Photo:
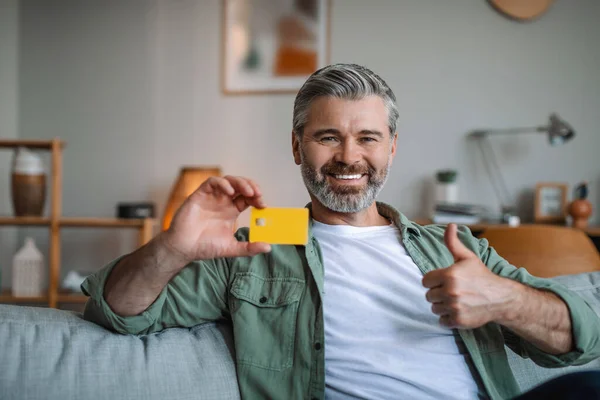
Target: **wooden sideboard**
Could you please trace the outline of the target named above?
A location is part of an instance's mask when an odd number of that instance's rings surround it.
[[[468,224],[465,226],[469,227],[475,236],[479,236],[486,228],[493,227],[508,226],[507,224],[493,223],[479,223],[477,224]],[[600,253],[600,226],[590,226],[582,230],[591,238],[591,239],[599,251]],[[427,225],[433,223],[431,219],[423,218],[417,218],[412,220],[420,225]],[[533,224],[521,224],[521,226],[530,225],[535,225]]]

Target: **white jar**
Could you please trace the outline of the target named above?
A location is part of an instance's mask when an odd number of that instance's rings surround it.
[[[12,292],[14,297],[19,297],[42,296],[44,291],[43,287],[44,263],[44,258],[42,254],[36,246],[34,239],[30,237],[26,237],[23,247],[19,249],[13,258],[12,271]]]
[[[436,182],[435,189],[435,196],[436,204],[445,203],[458,203],[459,191],[458,184],[455,182]]]

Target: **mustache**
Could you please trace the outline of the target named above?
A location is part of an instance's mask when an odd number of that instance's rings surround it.
[[[330,163],[324,165],[321,169],[322,174],[337,175],[353,175],[360,174],[373,175],[375,172],[374,168],[369,166],[359,165],[349,165],[341,163]]]

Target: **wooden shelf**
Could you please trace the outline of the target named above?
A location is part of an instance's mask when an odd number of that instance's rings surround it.
[[[82,293],[73,293],[69,292],[59,291],[58,298],[58,302],[61,303],[85,303],[90,298]]]
[[[48,296],[46,295],[41,296],[25,297],[21,297],[13,296],[11,290],[5,290],[0,293],[0,303],[48,303]]]
[[[116,228],[120,227],[127,228],[142,228],[144,225],[144,219],[129,219],[86,217],[61,217],[59,220],[59,226],[66,227],[97,227]],[[0,216],[0,225],[38,226],[50,226],[51,222],[51,219],[46,217],[22,217]]]
[[[38,140],[22,140],[4,139],[0,139],[0,148],[9,148],[24,147],[40,149],[45,149],[50,150],[52,149],[53,141],[49,140],[50,141]],[[62,141],[57,141],[63,149],[66,145],[66,143]]]
[[[62,217],[59,222],[59,226],[70,227],[105,227],[109,228],[124,227],[129,227],[140,228],[144,226],[144,219],[129,219],[107,218],[76,217]]]
[[[50,218],[42,217],[18,217],[0,216],[0,225],[9,225],[32,226],[49,226],[51,222]]]

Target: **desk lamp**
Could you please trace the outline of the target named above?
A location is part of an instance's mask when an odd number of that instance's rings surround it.
[[[575,136],[575,132],[569,124],[560,118],[556,113],[552,113],[549,117],[548,124],[534,127],[526,127],[503,129],[476,130],[470,133],[469,137],[477,140],[482,156],[487,173],[491,180],[497,198],[500,202],[503,216],[503,221],[507,223],[509,218],[515,214],[515,208],[512,202],[504,180],[502,176],[492,147],[488,139],[490,135],[503,134],[507,134],[511,135],[536,132],[546,134],[551,145],[555,146],[563,144],[569,141]]]
[[[167,230],[175,213],[187,198],[190,195],[207,179],[213,176],[221,176],[221,171],[219,167],[204,167],[186,166],[181,168],[177,179],[173,186],[165,209],[163,221],[163,230]]]

